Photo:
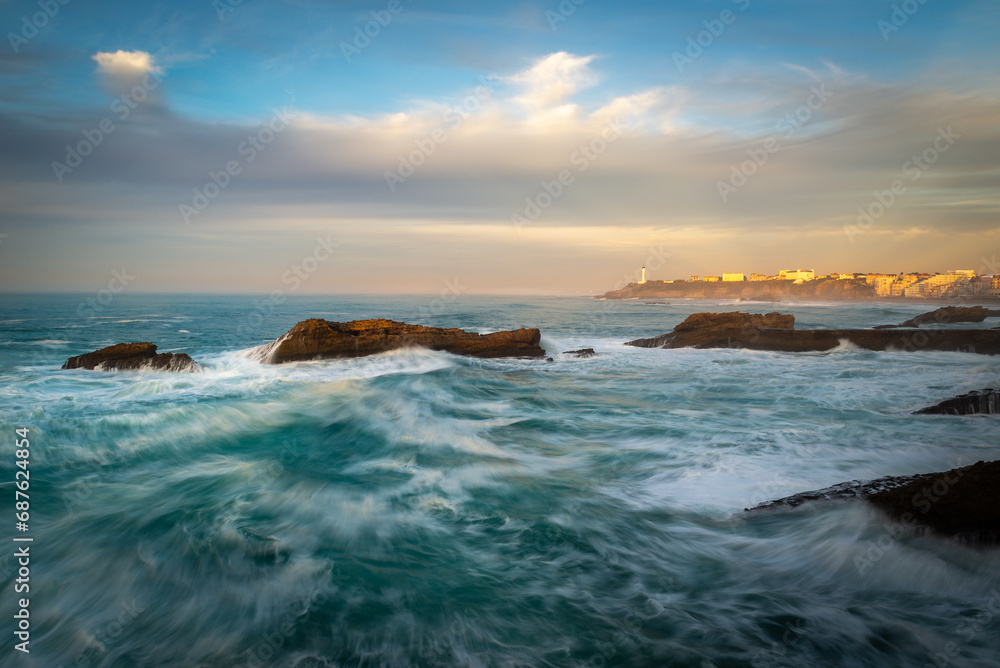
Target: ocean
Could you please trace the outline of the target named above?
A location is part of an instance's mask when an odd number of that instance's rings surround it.
[[[286,297],[139,295],[122,293],[100,301],[88,295],[6,295],[0,298],[0,385],[6,546],[0,556],[3,626],[0,665],[48,668],[87,666],[275,666],[305,668],[360,666],[754,666],[1000,666],[1000,553],[904,533],[858,501],[743,516],[744,507],[853,479],[938,471],[1000,457],[997,417],[912,416],[914,410],[967,391],[998,385],[1000,358],[943,352],[871,352],[846,346],[823,354],[629,348],[624,341],[666,333],[692,312],[732,310],[793,313],[798,327],[861,327],[900,322],[934,306],[900,303],[739,303],[684,299],[671,304],[547,297]],[[404,350],[366,358],[262,366],[252,351],[310,316],[340,321],[377,317],[485,332],[536,326],[553,361],[468,359],[424,350]],[[199,373],[61,371],[66,358],[123,341],[152,341],[164,352],[187,352],[205,368]],[[30,530],[15,531],[15,429],[30,436]],[[30,655],[15,650],[16,599],[30,596]],[[30,536],[30,594],[14,594],[18,576],[15,537]],[[592,346],[598,356],[581,360],[561,352]]]

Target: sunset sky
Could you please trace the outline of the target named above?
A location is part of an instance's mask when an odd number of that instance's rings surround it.
[[[712,2],[459,2],[420,0],[365,2],[198,0],[148,3],[2,0],[0,9],[0,275],[3,291],[95,291],[124,268],[135,292],[265,292],[290,286],[283,278],[294,266],[304,270],[296,290],[305,293],[436,293],[453,280],[469,293],[595,294],[611,289],[646,262],[654,279],[803,267],[825,272],[972,269],[985,274],[1000,269],[1000,16],[994,0],[901,2],[716,0]]]

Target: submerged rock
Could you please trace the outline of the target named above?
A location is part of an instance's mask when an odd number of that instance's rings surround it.
[[[536,327],[485,334],[469,332],[456,328],[440,328],[409,324],[383,319],[358,320],[344,323],[315,319],[310,319],[298,323],[287,333],[263,350],[262,362],[275,364],[296,361],[365,356],[408,347],[420,347],[481,358],[518,357],[544,357],[545,351],[539,346],[540,332]]]
[[[181,372],[194,372],[200,369],[199,365],[186,353],[156,353],[157,345],[147,342],[121,343],[79,356],[69,358],[61,369],[84,369],[108,371],[117,370],[131,370],[148,369]]]
[[[657,337],[630,341],[626,345],[641,347],[680,348],[686,347],[705,348],[740,348],[784,352],[807,352],[831,350],[846,342],[865,349],[878,351],[889,350],[910,351],[927,350],[993,354],[1000,354],[1000,329],[965,329],[904,331],[900,330],[850,329],[794,330],[794,316],[774,312],[765,315],[737,312],[723,313],[700,313],[691,315],[671,332]]]
[[[973,306],[969,307],[959,306],[947,306],[917,316],[898,325],[884,325],[876,327],[877,329],[917,327],[927,324],[968,323],[975,323],[982,322],[989,317],[1000,317],[1000,310],[992,310],[982,306]]]
[[[929,530],[943,536],[955,538],[978,545],[996,545],[1000,540],[1000,461],[987,462],[981,461],[972,465],[943,472],[897,477],[888,477],[870,481],[852,481],[821,490],[802,493],[745,510],[751,512],[797,506],[807,502],[826,501],[848,498],[861,498],[886,513],[905,528]]]
[[[587,358],[592,357],[598,354],[591,348],[584,348],[578,350],[564,351],[563,354],[568,355],[573,355],[579,358]]]
[[[974,414],[995,414],[1000,413],[1000,389],[986,389],[975,391],[946,400],[940,403],[914,412],[914,414],[969,415]]]

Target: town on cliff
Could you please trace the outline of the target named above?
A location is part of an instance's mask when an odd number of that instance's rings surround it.
[[[762,301],[816,300],[829,301],[912,300],[1000,302],[1000,274],[979,275],[974,270],[955,270],[942,273],[835,273],[818,275],[812,270],[782,270],[776,275],[730,273],[708,276],[694,275],[687,279],[663,280],[648,280],[644,266],[637,280],[630,282],[622,281],[615,289],[595,297],[599,299],[686,298],[714,298]]]

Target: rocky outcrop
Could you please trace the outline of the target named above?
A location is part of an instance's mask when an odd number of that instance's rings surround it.
[[[579,358],[587,358],[591,357],[596,356],[597,353],[591,348],[584,348],[578,350],[564,351],[563,354],[566,355],[572,355]]]
[[[982,306],[947,306],[917,316],[898,325],[884,325],[876,327],[876,329],[896,328],[910,328],[928,324],[967,323],[976,323],[981,322],[990,317],[1000,317],[1000,310],[992,310]]]
[[[466,331],[456,328],[440,328],[409,324],[383,319],[359,320],[348,322],[333,322],[320,319],[310,319],[298,323],[286,334],[262,351],[262,362],[267,363],[282,363],[295,361],[364,356],[410,347],[418,347],[481,358],[520,357],[538,358],[546,353],[539,345],[540,333],[536,328],[481,334]]]
[[[182,353],[156,353],[157,345],[147,342],[121,343],[79,356],[69,358],[61,368],[66,369],[84,369],[108,371],[117,370],[135,370],[146,369],[182,372],[194,372],[201,368],[189,355]]]
[[[901,330],[854,329],[794,330],[794,317],[774,312],[766,315],[733,312],[716,314],[701,313],[690,316],[670,333],[656,337],[631,341],[625,344],[640,347],[679,348],[687,347],[706,348],[740,348],[784,352],[809,352],[830,350],[846,342],[867,350],[930,351],[952,351],[985,354],[1000,354],[1000,330],[963,329],[906,331]]]
[[[654,338],[630,341],[626,345],[641,347],[664,347],[668,348],[691,347],[705,348],[730,347],[733,340],[740,341],[750,332],[755,332],[763,328],[774,328],[790,330],[794,327],[794,316],[773,312],[766,315],[737,312],[725,313],[699,313],[691,315],[674,328],[673,332]]]
[[[899,477],[888,477],[870,481],[852,481],[821,490],[799,494],[755,507],[747,512],[793,507],[809,502],[854,498],[863,499],[890,516],[904,528],[929,530],[943,536],[951,537],[981,545],[994,545],[1000,542],[1000,461],[988,462],[980,461],[973,465],[942,472]]]
[[[968,415],[977,414],[995,414],[1000,413],[1000,389],[983,389],[952,398],[935,405],[915,411],[914,414]]]
[[[879,299],[874,286],[867,285],[864,279],[851,280],[817,279],[800,283],[788,280],[746,281],[729,282],[679,281],[669,282],[654,280],[643,283],[631,283],[623,288],[607,292],[599,298],[606,299],[662,299],[683,298],[734,299],[742,298],[755,301],[793,301],[797,300],[846,301],[873,300]]]

